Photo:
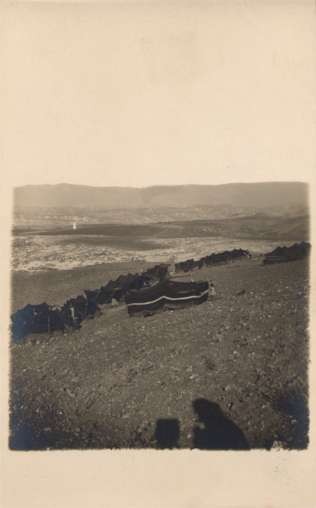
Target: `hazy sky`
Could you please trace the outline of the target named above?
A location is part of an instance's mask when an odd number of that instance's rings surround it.
[[[313,2],[223,2],[126,4],[112,5],[34,4],[9,6],[4,19],[3,70],[4,100],[4,161],[6,170],[16,184],[69,182],[96,185],[124,185],[141,186],[158,184],[221,183],[232,181],[293,180],[308,179],[315,164],[315,16]]]

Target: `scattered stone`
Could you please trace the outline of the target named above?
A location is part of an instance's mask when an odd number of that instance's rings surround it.
[[[75,394],[68,388],[66,388],[66,392],[70,397],[75,398]]]
[[[271,449],[280,450],[285,448],[284,444],[283,442],[279,440],[275,440],[274,442],[273,440],[273,443],[271,447]]]

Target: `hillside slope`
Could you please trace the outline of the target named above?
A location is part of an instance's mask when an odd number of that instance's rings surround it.
[[[34,336],[21,345],[12,345],[11,354],[11,447],[19,449],[36,448],[63,448],[156,447],[155,428],[160,419],[173,419],[178,421],[180,433],[178,445],[181,449],[194,447],[193,431],[196,424],[192,403],[200,397],[219,406],[226,417],[242,431],[250,448],[268,448],[277,440],[288,448],[306,448],[308,438],[307,396],[308,334],[307,330],[308,308],[308,266],[305,260],[263,267],[257,259],[204,269],[189,276],[213,281],[217,290],[217,297],[201,305],[146,317],[129,318],[125,306],[104,309],[101,316],[85,322],[80,330],[64,334]],[[29,286],[31,292],[37,292],[34,284]],[[73,277],[67,282],[73,290]]]

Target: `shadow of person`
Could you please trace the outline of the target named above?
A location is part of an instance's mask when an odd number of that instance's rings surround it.
[[[174,419],[170,418],[171,419],[158,419],[156,423],[155,434],[155,439],[157,444],[157,448],[164,449],[170,449],[178,447],[178,441],[180,432],[179,427],[179,423],[178,419]]]
[[[249,445],[243,433],[236,424],[229,419],[223,414],[219,405],[202,398],[193,400],[192,406],[198,418],[198,423],[193,430],[193,447],[198,449],[219,450],[249,450]]]

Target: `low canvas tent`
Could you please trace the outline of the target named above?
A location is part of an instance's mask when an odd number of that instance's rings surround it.
[[[284,246],[282,247],[280,246],[268,253],[266,253],[263,262],[264,265],[269,264],[284,262],[294,261],[305,258],[310,254],[311,246],[308,242],[304,242],[294,244],[288,247]]]
[[[164,280],[159,283],[151,287],[142,289],[138,291],[131,291],[127,293],[125,300],[129,314],[132,315],[139,312],[155,311],[163,307],[172,308],[176,306],[181,306],[189,304],[198,304],[202,303],[208,299],[208,295],[209,285],[207,281],[197,282],[182,282],[170,280]]]

